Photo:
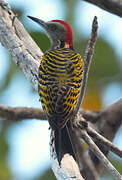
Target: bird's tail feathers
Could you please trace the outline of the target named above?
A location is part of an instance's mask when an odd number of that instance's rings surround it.
[[[73,132],[71,127],[70,126],[70,122],[67,122],[67,123],[64,128],[57,130],[56,129],[54,133],[55,139],[55,148],[59,165],[61,164],[61,161],[64,155],[68,153],[68,154],[72,155],[75,160],[77,161],[76,152],[75,145],[73,141],[74,138],[72,138],[73,136]]]

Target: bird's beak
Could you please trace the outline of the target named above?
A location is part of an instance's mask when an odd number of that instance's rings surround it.
[[[26,16],[28,17],[40,25],[46,29],[47,27],[46,21],[45,23],[44,21],[37,18],[30,16]]]

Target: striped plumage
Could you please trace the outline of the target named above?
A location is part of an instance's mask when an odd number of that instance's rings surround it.
[[[76,139],[77,137],[73,131],[72,122],[72,114],[79,96],[83,72],[83,61],[81,57],[78,53],[74,51],[73,46],[73,41],[72,30],[70,26],[65,22],[61,20],[56,20],[45,22],[41,20],[34,17],[28,16],[33,20],[42,26],[46,31],[51,41],[51,45],[50,50],[46,51],[41,60],[39,71],[39,84],[38,89],[43,108],[45,110],[50,126],[54,133],[54,138],[53,138],[58,161],[60,165],[62,158],[67,153],[73,156],[76,161],[78,160],[77,155],[77,149],[75,146]]]
[[[83,62],[81,56],[73,50],[69,48],[61,48],[59,49],[47,51],[42,58],[41,63],[39,69],[39,93],[42,104],[47,114],[49,121],[50,126],[55,130],[64,127],[66,123],[73,111],[73,110],[78,98],[80,89],[83,70]]]

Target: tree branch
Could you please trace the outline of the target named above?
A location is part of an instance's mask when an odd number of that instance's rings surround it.
[[[14,62],[20,67],[27,78],[32,84],[36,91],[37,91],[38,87],[38,83],[37,78],[39,64],[42,54],[43,54],[39,48],[24,28],[22,24],[20,22],[15,16],[11,10],[10,12],[10,6],[8,12],[5,8],[6,2],[2,0],[3,1],[0,0],[0,5],[2,2],[2,6],[4,3],[4,9],[1,5],[0,8],[0,41],[3,46],[7,49],[13,58]]]
[[[102,136],[94,130],[92,128],[88,127],[87,126],[86,130],[89,135],[96,141],[97,141],[97,144],[101,144],[101,145],[105,146],[106,149],[111,151],[116,154],[122,158],[122,150],[121,150],[113,144],[108,140]]]
[[[79,112],[84,118],[85,119],[90,122],[95,124],[96,122],[97,124],[97,125],[102,127],[105,124],[102,122],[106,121],[108,122],[108,125],[109,123],[111,127],[114,126],[119,123],[119,125],[118,125],[119,127],[122,122],[122,110],[121,112],[122,106],[122,98],[119,99],[121,100],[119,100],[106,108],[101,110],[96,111],[92,111],[81,109],[80,108]]]
[[[90,66],[92,60],[93,52],[94,54],[94,49],[97,38],[97,33],[98,25],[97,18],[95,15],[92,25],[92,29],[91,36],[89,40],[88,45],[86,49],[85,54],[83,61],[84,63],[83,74],[83,78],[81,84],[80,92],[78,100],[76,104],[76,106],[74,110],[74,116],[76,115],[79,110],[81,104],[84,96],[87,84],[88,75]]]
[[[99,175],[92,160],[91,159],[87,150],[88,149],[84,147],[88,145],[85,145],[84,141],[83,141],[77,136],[77,132],[75,131],[74,130],[73,135],[74,140],[76,147],[76,151],[78,155],[78,159],[80,171],[84,179],[85,177],[85,180],[98,180]]]
[[[97,157],[103,165],[107,168],[110,173],[111,171],[111,173],[115,178],[117,180],[122,180],[122,177],[119,173],[113,166],[109,161],[99,149],[89,136],[86,132],[87,131],[81,130],[80,132],[81,136],[89,146],[89,148]]]
[[[120,99],[120,100],[103,110],[99,111],[90,111],[81,109],[79,113],[83,115],[84,119],[85,117],[87,121],[94,122],[94,118],[95,118],[95,122],[99,123],[97,124],[103,124],[101,123],[107,122],[107,125],[105,124],[103,127],[102,132],[104,132],[104,136],[108,138],[109,139],[109,137],[112,137],[110,140],[112,140],[116,132],[122,123],[122,110],[121,112],[122,106],[122,99]],[[15,107],[11,107],[0,105],[0,117],[2,117],[6,118],[10,120],[18,120],[31,118],[38,119],[46,120],[46,117],[43,111],[42,112],[39,108],[35,108]],[[87,127],[86,130],[88,133],[94,140],[97,145],[102,147],[102,152],[104,152],[107,156],[107,154],[109,151],[110,150],[119,156],[122,157],[122,151],[105,138],[98,133],[90,127]],[[85,176],[87,180],[88,179],[95,179],[97,177],[97,173],[96,175],[90,174],[92,171],[91,167],[93,167],[93,165],[89,165],[92,163],[88,160],[90,160],[87,153],[84,154],[83,148],[80,146],[79,148],[81,152],[80,156],[82,160],[84,167],[82,171],[83,177]],[[52,165],[54,169],[55,164],[56,165],[56,169],[60,169],[60,173],[63,170],[59,168],[59,166],[55,157],[52,161],[53,163]],[[95,165],[98,170],[100,169],[101,165],[98,166],[98,163],[95,159]],[[103,131],[103,128],[104,130],[106,126],[108,126],[109,130]],[[72,158],[70,156],[66,156],[66,160],[68,157],[68,159]],[[108,121],[112,122],[111,123],[111,125],[109,125]],[[104,145],[105,147],[105,152],[104,149]],[[89,174],[87,171],[88,171],[89,168]],[[57,173],[57,170],[56,171],[55,173]],[[92,119],[92,121],[89,120]],[[97,118],[98,121],[96,121]],[[57,166],[56,164],[54,163],[57,163]],[[94,172],[96,172],[95,169]],[[113,136],[112,134],[113,132]]]
[[[83,1],[89,2],[107,11],[114,14],[119,16],[122,17],[122,0],[85,0]]]
[[[45,114],[42,110],[38,108],[34,108],[20,107],[12,107],[8,106],[0,105],[0,117],[1,117],[8,120],[17,121],[28,119],[35,119],[46,120],[46,118]]]
[[[97,129],[97,132],[103,136],[110,141],[114,141],[113,140],[116,134],[122,123],[122,110],[121,112],[122,106],[122,97],[120,100],[106,108],[100,111],[98,114],[99,119],[98,120],[95,125],[95,129]],[[94,163],[98,173],[102,173],[103,169],[103,165],[101,163],[96,157],[93,153],[90,153],[91,158]],[[95,143],[104,154],[105,155],[107,156],[110,149],[103,146],[104,143],[99,144],[99,141],[98,141],[94,139],[94,141]]]
[[[96,111],[92,111],[81,109],[80,108],[79,112],[83,117],[83,118],[92,123],[102,124],[104,123],[100,123],[104,121],[106,122],[111,125],[108,127],[116,127],[113,129],[118,129],[122,123],[122,110],[121,112],[122,106],[122,98],[116,102],[108,107],[102,110]],[[27,119],[29,118],[33,119],[33,118],[45,120],[47,119],[44,112],[39,108],[19,107],[13,107],[2,105],[0,105],[0,117],[4,118],[7,120],[13,120],[18,121],[23,119]],[[12,116],[13,118],[13,119],[11,118]],[[15,117],[17,118],[14,118]]]

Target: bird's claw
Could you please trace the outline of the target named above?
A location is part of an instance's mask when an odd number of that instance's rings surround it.
[[[88,126],[88,124],[86,120],[82,117],[80,118],[76,118],[75,125],[75,127],[82,129],[86,129]]]

